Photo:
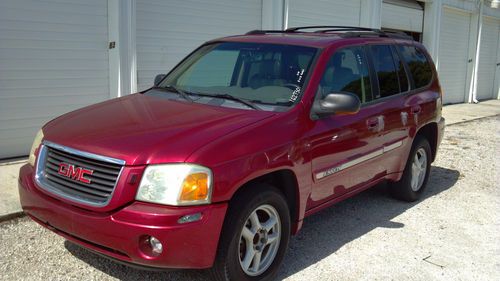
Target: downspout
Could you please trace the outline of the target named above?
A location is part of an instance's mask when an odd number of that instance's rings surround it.
[[[469,97],[469,103],[478,103],[477,96],[477,84],[478,74],[479,60],[480,54],[481,40],[482,26],[483,4],[484,6],[483,0],[479,0],[479,5],[478,26],[477,41],[475,57],[475,61],[473,71],[473,77],[471,85],[471,89]]]
[[[289,0],[283,0],[283,28],[281,29],[285,30],[289,27],[288,24],[289,5]]]

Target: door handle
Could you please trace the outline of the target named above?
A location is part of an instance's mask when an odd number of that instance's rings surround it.
[[[368,129],[373,130],[373,129],[377,129],[379,125],[379,118],[372,118],[367,120],[367,125]]]
[[[419,114],[422,110],[420,106],[415,106],[411,108],[412,115],[413,114]]]

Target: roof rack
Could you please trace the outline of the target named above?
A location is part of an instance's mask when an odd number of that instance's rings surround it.
[[[384,37],[395,38],[400,39],[413,40],[413,38],[403,32],[395,31],[383,31],[379,29],[361,27],[349,26],[335,26],[320,25],[316,26],[309,26],[297,27],[289,28],[285,30],[253,30],[245,34],[248,35],[267,34],[278,33],[293,33],[300,32],[304,30],[313,29],[319,29],[312,33],[319,33],[344,32],[339,34],[339,35],[343,37]]]

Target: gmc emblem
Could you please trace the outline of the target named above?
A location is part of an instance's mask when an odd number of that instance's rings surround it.
[[[84,183],[88,184],[92,183],[90,179],[85,177],[87,175],[92,175],[94,171],[89,169],[78,167],[73,166],[75,165],[64,163],[60,163],[59,166],[58,174]]]

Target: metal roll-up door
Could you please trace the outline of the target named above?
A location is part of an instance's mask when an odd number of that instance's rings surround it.
[[[495,79],[498,69],[497,63],[500,63],[498,59],[500,48],[499,44],[500,24],[500,20],[492,17],[483,17],[483,21],[480,48],[479,65],[478,69],[477,88],[477,99],[480,100],[496,98],[499,89],[494,89],[495,85]]]
[[[328,0],[330,1],[320,0],[303,1],[301,0],[290,0],[288,8],[288,27],[319,25],[340,25],[359,26],[360,22],[360,13],[361,5],[360,0],[353,0],[349,1],[341,0]]]
[[[382,28],[415,32],[422,33],[423,29],[423,18],[424,14],[422,6],[415,1],[405,0],[384,0],[382,4],[382,17],[381,22]]]
[[[107,1],[96,0],[88,1],[58,1],[54,2],[19,0],[15,1],[0,1],[0,158],[28,155],[34,137],[38,129],[49,120],[66,112],[109,98],[108,25]]]
[[[188,1],[178,0],[163,1],[159,0],[136,0],[136,30],[137,68],[138,90],[143,90],[152,86],[155,74],[166,73],[188,54],[201,44],[209,40],[224,36],[242,34],[254,29],[261,29],[262,23],[262,1],[249,0],[213,0],[209,1],[199,0]]]
[[[470,14],[453,9],[443,8],[439,44],[438,67],[440,82],[442,86],[444,103],[460,103],[466,101],[466,93],[468,93],[468,89],[466,89],[467,71],[469,57],[468,53],[469,45],[469,40]]]

